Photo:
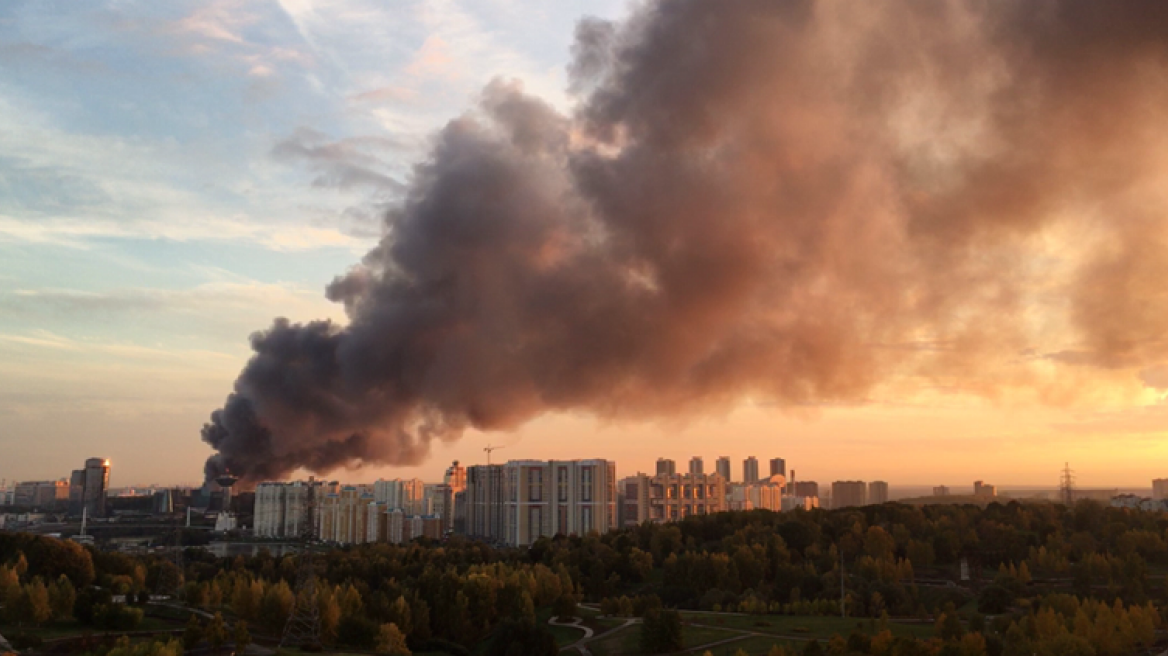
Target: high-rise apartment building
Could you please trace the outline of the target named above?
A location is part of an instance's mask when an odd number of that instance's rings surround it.
[[[618,481],[618,521],[620,527],[632,527],[649,520],[649,499],[648,482],[652,477],[642,473],[625,478]]]
[[[759,482],[748,484],[737,484],[729,486],[728,497],[728,510],[747,510],[764,509],[778,512],[782,510],[783,498],[785,491],[785,478],[781,475],[776,475]]]
[[[786,477],[787,473],[786,468],[786,463],[784,458],[772,458],[769,463],[770,471],[770,476],[779,475]]]
[[[110,461],[100,458],[88,458],[82,469],[73,471],[66,485],[66,493],[68,512],[73,515],[80,515],[86,513],[91,517],[105,517],[107,508],[106,499],[109,485]]]
[[[656,464],[656,471],[657,475],[664,474],[672,475],[676,473],[676,465],[675,461],[671,459],[659,458]]]
[[[510,461],[504,465],[504,491],[503,542],[510,545],[525,546],[544,536],[565,535],[581,535],[591,532],[604,533],[616,526],[616,471],[614,462],[597,459],[566,461]]]
[[[812,497],[817,498],[820,496],[818,483],[814,481],[793,481],[789,487],[791,495],[798,497]]]
[[[322,541],[348,544],[365,543],[368,539],[369,530],[368,523],[369,517],[368,506],[376,503],[373,490],[368,486],[344,485],[338,492],[326,494],[318,507],[316,524],[318,528],[317,534]]]
[[[877,505],[887,503],[889,499],[889,487],[887,482],[881,481],[873,481],[868,484],[867,504],[872,505]]]
[[[102,458],[91,458],[85,461],[85,484],[83,498],[84,507],[90,517],[105,517],[107,513],[107,507],[106,498],[109,485],[110,461]]]
[[[743,483],[754,483],[759,481],[759,467],[757,457],[751,456],[744,460],[743,467]]]
[[[300,481],[287,483],[281,482],[262,482],[257,485],[256,490],[254,517],[254,532],[256,537],[279,538],[291,538],[300,537],[306,529],[305,521],[311,521],[313,528],[312,534],[316,535],[316,518],[307,518],[307,506],[312,491],[315,506],[322,502],[322,484],[310,478],[307,482]]]
[[[439,489],[440,501],[435,511],[442,519],[444,533],[453,531],[455,522],[456,508],[455,501],[456,495],[465,490],[467,477],[466,470],[456,459],[445,473],[443,482]]]
[[[716,472],[724,478],[728,482],[732,480],[731,473],[731,462],[729,457],[725,456],[720,456],[716,462]]]
[[[689,474],[699,475],[704,474],[704,462],[702,456],[693,456],[689,462]]]
[[[679,520],[692,515],[710,514],[727,510],[727,487],[725,478],[716,474],[665,474],[650,476],[643,474],[627,478],[623,482],[626,491],[625,502],[626,506],[625,519],[626,525],[631,523],[631,517],[635,515],[637,523],[644,521],[662,522]],[[627,492],[635,484],[637,492],[635,497]],[[631,508],[632,498],[636,498],[636,508]]]
[[[1154,479],[1152,482],[1152,499],[1168,499],[1168,479]]]
[[[832,508],[838,509],[842,508],[864,506],[867,500],[867,486],[865,482],[861,481],[837,481],[832,483]]]
[[[428,514],[430,509],[426,507],[426,485],[421,479],[378,480],[373,485],[374,502],[386,504],[390,508],[399,508],[409,515],[417,515]]]
[[[504,465],[480,465],[467,468],[467,485],[462,496],[464,509],[455,511],[465,518],[464,532],[467,536],[495,543],[502,542],[504,535],[503,521],[504,507]]]
[[[933,496],[950,496],[950,488],[947,486],[942,485],[933,487]]]

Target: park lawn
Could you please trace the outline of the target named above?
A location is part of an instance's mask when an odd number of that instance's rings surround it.
[[[585,635],[584,629],[572,627],[551,625],[546,625],[554,637],[558,646],[562,648],[578,641]]]
[[[101,632],[88,625],[84,625],[75,622],[49,623],[39,626],[26,626],[20,627],[9,624],[0,624],[0,634],[11,639],[13,635],[21,634],[32,635],[45,639],[79,636],[87,634],[100,634]]]
[[[754,636],[709,649],[712,656],[734,656],[740,648],[750,656],[766,656],[772,647],[776,644],[786,648],[790,652],[797,654],[801,653],[806,643],[797,643],[769,637]],[[695,651],[694,654],[702,654],[702,651]]]
[[[594,635],[598,636],[612,630],[625,624],[625,618],[613,618],[585,617],[582,624],[590,628],[594,631]]]
[[[750,615],[742,614],[720,614],[683,611],[682,616],[685,621],[698,623],[709,626],[785,636],[828,639],[834,635],[848,636],[859,624],[863,631],[871,633],[871,625],[867,619],[851,618],[847,619],[829,616]],[[890,621],[889,628],[894,635],[909,637],[928,637],[933,635],[934,627],[930,624],[900,624]]]
[[[147,617],[134,629],[127,631],[108,631],[97,628],[91,625],[84,625],[76,621],[48,623],[38,627],[29,626],[21,627],[5,624],[0,626],[0,635],[10,636],[18,634],[34,635],[46,640],[69,637],[76,637],[91,634],[96,636],[149,631],[170,631],[184,628],[182,624],[168,621],[157,618]]]
[[[683,625],[682,634],[682,641],[685,649],[690,649],[704,645],[732,638],[741,635],[741,632],[719,628],[703,626]]]
[[[640,624],[634,624],[622,629],[611,631],[602,637],[586,643],[589,650],[594,654],[606,656],[631,656],[639,654]]]

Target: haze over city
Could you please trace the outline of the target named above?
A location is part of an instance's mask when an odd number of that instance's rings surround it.
[[[91,456],[111,459],[114,485],[201,483],[204,474],[230,470],[252,481],[301,477],[308,468],[345,481],[395,477],[438,480],[450,462],[485,463],[484,446],[502,446],[495,459],[609,459],[624,473],[652,472],[656,458],[783,457],[808,478],[884,480],[897,485],[1055,485],[1067,460],[1087,487],[1148,487],[1168,454],[1168,213],[1165,111],[1163,16],[1095,15],[1069,2],[1063,31],[1032,39],[1025,10],[924,12],[840,5],[754,24],[749,2],[702,28],[719,56],[697,57],[679,37],[705,18],[700,10],[640,12],[621,2],[221,2],[207,3],[4,3],[0,18],[0,479],[57,479]],[[927,35],[924,62],[879,37],[893,23]],[[236,423],[211,421],[240,378]],[[257,344],[271,357],[251,367],[249,334],[272,328]]]

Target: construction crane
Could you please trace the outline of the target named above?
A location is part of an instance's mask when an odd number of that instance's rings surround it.
[[[491,463],[491,455],[493,451],[501,449],[506,448],[505,446],[493,446],[489,444],[483,449],[487,453],[488,465],[492,464]]]

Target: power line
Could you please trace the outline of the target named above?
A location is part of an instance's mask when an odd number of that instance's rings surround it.
[[[1060,479],[1060,493],[1064,504],[1069,508],[1073,507],[1074,503],[1074,484],[1075,482],[1074,473],[1069,467],[1069,463],[1064,463],[1064,468],[1062,471]]]

